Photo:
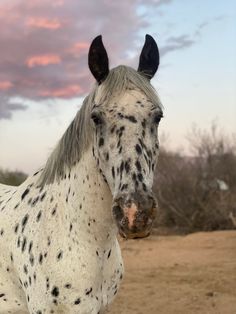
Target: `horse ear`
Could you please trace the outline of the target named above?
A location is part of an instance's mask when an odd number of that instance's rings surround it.
[[[88,64],[91,72],[99,84],[101,84],[106,78],[109,72],[109,62],[106,50],[103,44],[101,35],[98,35],[92,42],[89,50],[88,59]]]
[[[159,64],[159,58],[160,60],[158,47],[153,37],[147,34],[145,38],[145,42],[142,51],[140,55],[138,70],[138,71],[150,80],[155,74],[158,68]]]

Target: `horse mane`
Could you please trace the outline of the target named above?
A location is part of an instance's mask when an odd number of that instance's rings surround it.
[[[43,170],[41,173],[38,184],[41,186],[52,183],[56,180],[59,180],[63,178],[68,170],[72,168],[73,165],[80,161],[81,157],[88,147],[91,141],[92,135],[92,131],[90,115],[94,104],[94,100],[98,89],[98,84],[96,83],[92,91],[84,100],[82,106],[49,157]],[[103,89],[99,101],[100,104],[105,104],[109,102],[111,98],[116,98],[130,88],[134,88],[139,90],[146,95],[153,105],[161,109],[162,107],[159,97],[147,78],[143,76],[135,70],[129,67],[121,65],[111,70],[102,85]]]

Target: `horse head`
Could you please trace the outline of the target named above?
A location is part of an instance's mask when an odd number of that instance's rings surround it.
[[[97,82],[97,89],[93,101],[91,112],[91,122],[94,133],[93,142],[93,154],[99,168],[110,188],[113,198],[112,212],[120,233],[124,238],[131,238],[144,237],[149,235],[156,213],[157,203],[152,192],[153,178],[159,149],[158,138],[158,126],[163,114],[160,101],[150,81],[157,71],[159,63],[159,52],[156,42],[150,35],[146,35],[146,39],[140,56],[138,70],[123,66],[109,70],[109,63],[107,53],[103,44],[101,36],[96,37],[91,44],[88,57],[90,69]]]

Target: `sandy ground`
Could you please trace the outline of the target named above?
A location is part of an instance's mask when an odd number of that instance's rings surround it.
[[[111,314],[194,314],[236,314],[236,231],[221,231],[223,232],[199,233],[184,236],[152,236],[146,239],[138,240],[121,241],[121,245],[124,259],[126,272],[124,280],[116,298],[109,312]]]

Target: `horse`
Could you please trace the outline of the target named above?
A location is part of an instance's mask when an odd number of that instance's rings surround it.
[[[122,281],[124,270],[120,247],[117,239],[118,234],[127,239],[142,238],[150,234],[157,211],[157,202],[152,192],[153,178],[159,149],[158,136],[158,126],[163,114],[162,104],[150,81],[157,71],[159,64],[159,53],[156,41],[148,34],[141,52],[137,71],[130,67],[121,65],[110,70],[108,56],[100,35],[93,40],[89,48],[88,59],[89,68],[95,79],[94,88],[84,100],[81,108],[50,155],[44,167],[29,177],[19,187],[0,185],[0,314],[48,314],[55,313],[78,314],[99,314],[104,313],[115,297]]]

